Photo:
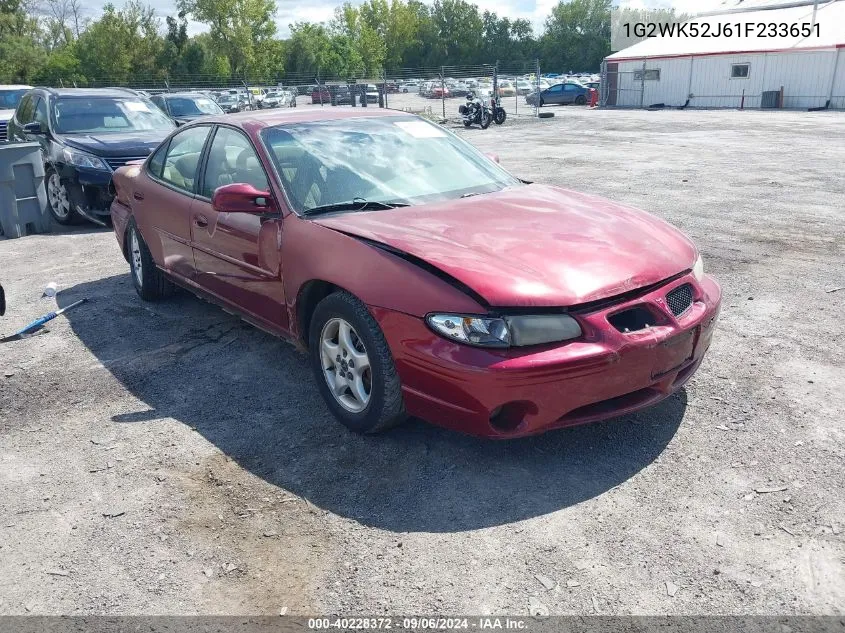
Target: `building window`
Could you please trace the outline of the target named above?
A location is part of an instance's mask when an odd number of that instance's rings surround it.
[[[660,69],[648,69],[644,71],[642,70],[634,70],[634,81],[660,81]],[[643,72],[645,74],[643,77]]]
[[[749,74],[750,64],[733,64],[731,70],[731,79],[743,79],[748,78]]]

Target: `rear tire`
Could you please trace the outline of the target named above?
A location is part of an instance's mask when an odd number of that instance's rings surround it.
[[[376,433],[401,423],[406,417],[400,381],[390,350],[378,324],[361,301],[347,292],[336,292],[323,299],[316,307],[311,320],[309,332],[309,354],[313,373],[319,389],[329,409],[338,420],[352,431],[364,434]]]
[[[158,301],[169,297],[175,292],[175,286],[156,265],[147,246],[133,220],[128,227],[126,236],[128,257],[130,266],[130,272],[134,287],[141,298],[146,301]]]

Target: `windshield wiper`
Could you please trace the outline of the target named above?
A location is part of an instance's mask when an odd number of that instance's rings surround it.
[[[411,206],[406,203],[394,203],[375,201],[367,201],[359,198],[346,202],[318,206],[305,210],[304,215],[309,216],[333,212],[346,211],[355,211],[386,210],[401,207]]]

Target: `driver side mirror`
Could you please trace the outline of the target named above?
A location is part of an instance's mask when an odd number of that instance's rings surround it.
[[[43,129],[40,122],[31,122],[24,125],[23,128],[24,133],[37,135],[46,133]]]
[[[214,192],[212,198],[212,208],[219,213],[246,213],[254,215],[264,215],[277,213],[278,209],[272,196],[269,191],[261,191],[246,183],[236,183],[218,187]]]

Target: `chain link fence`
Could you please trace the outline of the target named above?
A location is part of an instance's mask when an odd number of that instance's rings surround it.
[[[444,66],[424,68],[406,68],[348,77],[327,76],[318,69],[311,73],[281,73],[272,77],[222,78],[210,75],[191,75],[138,78],[127,81],[104,78],[87,81],[83,87],[122,87],[146,92],[151,95],[163,92],[204,91],[209,93],[238,92],[248,97],[248,108],[258,109],[263,107],[263,96],[268,92],[285,90],[296,96],[290,103],[300,107],[387,107],[426,115],[438,119],[459,119],[458,109],[470,93],[487,101],[496,98],[509,117],[534,117],[538,115],[539,92],[552,85],[567,81],[575,82],[598,78],[584,73],[579,77],[553,74],[545,77],[539,59],[529,62],[510,63],[505,62],[468,66]],[[76,84],[60,83],[64,88]]]

